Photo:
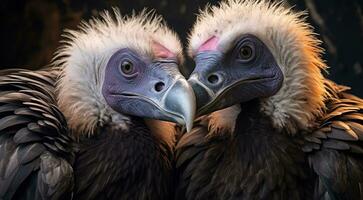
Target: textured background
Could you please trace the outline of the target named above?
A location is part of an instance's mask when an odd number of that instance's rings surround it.
[[[81,19],[87,19],[93,15],[97,15],[98,11],[116,6],[125,14],[131,13],[133,9],[139,11],[144,7],[155,8],[179,34],[184,42],[186,41],[187,30],[191,27],[195,19],[195,13],[207,3],[215,4],[219,1],[212,0],[192,0],[186,1],[176,0],[64,0],[2,0],[0,6],[1,35],[0,40],[1,68],[10,68],[19,67],[36,69],[48,64],[55,50],[59,45],[63,28],[76,28]],[[330,66],[328,77],[341,84],[351,86],[354,94],[363,97],[363,0],[288,0],[286,4],[295,5],[294,10],[307,10],[309,14],[308,19],[324,42],[323,46],[326,50],[324,58]],[[192,65],[191,60],[186,65]]]

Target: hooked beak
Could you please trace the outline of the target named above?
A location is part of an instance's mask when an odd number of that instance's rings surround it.
[[[183,77],[178,78],[166,92],[160,103],[159,102],[160,107],[165,114],[165,116],[170,116],[169,118],[170,120],[186,126],[187,132],[189,132],[192,128],[195,114],[196,106],[196,101],[194,93],[192,88]]]
[[[156,91],[153,88],[157,86],[149,83],[151,82],[142,85],[142,87],[135,87],[135,91],[129,90],[118,93],[113,93],[110,95],[106,94],[107,98],[109,95],[108,102],[114,109],[119,112],[135,116],[153,119],[162,120],[173,122],[183,125],[185,125],[188,132],[192,129],[194,117],[195,117],[196,101],[194,93],[192,88],[184,77],[180,73],[171,72],[167,75],[163,75],[168,85],[161,91]]]

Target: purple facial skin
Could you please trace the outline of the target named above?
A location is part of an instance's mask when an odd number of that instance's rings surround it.
[[[204,51],[197,54],[195,58],[196,66],[188,81],[192,86],[197,98],[197,114],[198,116],[231,106],[237,103],[242,103],[260,97],[268,97],[273,95],[279,90],[282,85],[283,79],[283,73],[269,50],[259,39],[252,35],[246,34],[241,37],[230,51],[225,54],[218,51]]]
[[[125,48],[119,50],[113,54],[108,63],[105,70],[105,77],[102,88],[103,95],[107,103],[111,108],[120,113],[145,118],[149,118],[170,121],[191,126],[194,117],[195,109],[195,99],[193,91],[179,71],[176,59],[169,59],[151,60],[141,56],[130,49]]]

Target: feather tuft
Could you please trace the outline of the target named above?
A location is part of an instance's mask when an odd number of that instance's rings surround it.
[[[120,114],[115,112],[108,106],[102,94],[102,86],[105,68],[109,59],[113,53],[122,48],[130,48],[142,56],[152,59],[156,58],[155,57],[152,46],[153,42],[157,42],[167,48],[171,53],[177,57],[179,63],[183,63],[182,47],[176,34],[170,30],[160,15],[157,15],[153,10],[149,11],[145,9],[139,14],[133,14],[130,16],[122,16],[119,10],[115,8],[110,12],[106,11],[102,12],[98,18],[93,18],[87,22],[83,21],[79,26],[79,30],[66,30],[63,36],[62,46],[57,51],[52,62],[54,66],[61,68],[62,72],[59,80],[57,84],[58,102],[60,109],[65,116],[71,129],[75,135],[92,135],[98,126],[101,126],[114,120],[124,119],[122,124],[119,120],[121,128],[127,128],[128,120],[126,116],[115,116]]]

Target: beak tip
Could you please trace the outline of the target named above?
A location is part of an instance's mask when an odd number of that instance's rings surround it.
[[[193,124],[195,116],[195,105],[191,105],[189,110],[184,113],[183,122],[183,123],[185,127],[187,132],[190,132],[192,130],[193,126]]]
[[[196,109],[196,100],[194,92],[192,88],[187,81],[183,78],[178,78],[172,86],[168,91],[166,95],[165,100],[164,108],[170,112],[168,113],[173,113],[174,122],[176,122],[186,127],[187,132],[190,132],[192,130]]]
[[[193,125],[191,124],[186,124],[186,129],[188,134],[192,129]]]

